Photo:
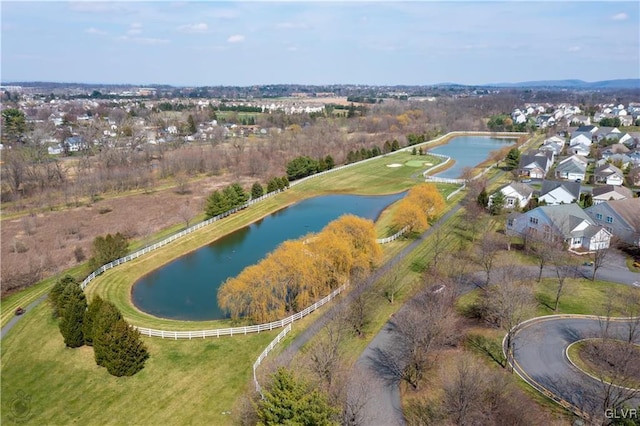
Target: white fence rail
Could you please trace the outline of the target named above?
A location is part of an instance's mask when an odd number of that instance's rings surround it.
[[[388,243],[397,239],[401,236],[407,231],[409,227],[407,225],[395,234],[386,238],[378,239],[375,241],[380,244],[384,244]]]
[[[271,330],[284,327],[308,315],[332,300],[347,288],[347,282],[324,298],[303,310],[284,319],[263,324],[256,325],[217,329],[190,331],[176,331],[160,330],[134,326],[142,335],[150,337],[158,337],[172,339],[176,340],[181,339],[188,339],[214,337],[241,335]]]
[[[262,394],[261,387],[258,382],[256,373],[257,369],[262,362],[267,356],[270,351],[291,331],[291,324],[287,325],[265,349],[259,356],[253,365],[253,377],[257,393],[258,392],[264,399],[264,395]]]

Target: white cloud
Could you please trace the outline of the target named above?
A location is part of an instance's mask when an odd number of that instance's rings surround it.
[[[138,35],[142,33],[142,29],[143,25],[140,23],[137,22],[130,24],[129,30],[127,32],[128,35]]]
[[[237,43],[242,42],[245,40],[245,36],[241,35],[231,35],[227,40],[227,42],[232,43]]]
[[[178,31],[185,33],[206,33],[209,29],[207,24],[205,23],[196,23],[192,24],[188,24],[184,25],[178,27]]]
[[[568,52],[577,52],[581,51],[581,47],[579,46],[572,46],[567,49]]]
[[[92,27],[85,30],[85,33],[95,35],[104,35],[108,34],[106,32],[93,27]]]
[[[125,42],[129,42],[146,45],[156,45],[165,44],[169,43],[169,40],[165,39],[154,38],[146,37],[138,37],[120,36],[117,40]]]
[[[619,21],[628,19],[628,15],[626,13],[622,12],[623,13],[619,13],[612,16],[611,19],[614,20]]]

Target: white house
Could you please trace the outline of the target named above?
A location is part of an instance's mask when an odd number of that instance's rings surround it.
[[[592,190],[593,200],[594,205],[611,200],[620,200],[624,199],[633,198],[633,193],[627,188],[623,186],[607,185],[600,187],[596,187]],[[637,213],[640,215],[640,212]]]
[[[525,237],[533,237],[564,244],[571,249],[580,249],[592,251],[609,247],[611,237],[611,233],[597,223],[576,204],[567,204],[569,205],[542,206],[521,214],[512,214],[508,216],[506,231],[508,235],[517,235]]]
[[[561,161],[556,167],[556,177],[562,179],[566,179],[572,181],[578,181],[576,180],[584,181],[586,172],[587,165],[587,161],[585,158],[578,155],[574,155]]]
[[[590,146],[581,144],[580,144],[569,147],[567,150],[567,152],[573,155],[577,155],[585,157],[590,155],[591,149],[590,151]]]
[[[584,134],[579,134],[576,136],[571,138],[569,145],[571,147],[578,145],[584,145],[589,147],[592,143],[592,139]]]
[[[588,215],[598,224],[602,226],[616,237],[621,240],[629,244],[640,246],[640,198],[630,198],[622,200],[608,201],[590,207],[585,210]]]
[[[545,180],[543,183],[539,198],[540,202],[544,201],[548,205],[568,204],[573,203],[580,197],[580,182],[556,181]]]
[[[604,164],[604,165],[597,167],[594,172],[594,176],[595,182],[600,183],[605,183],[608,185],[622,185],[624,179],[624,175],[622,171],[614,165],[610,164]]]
[[[510,209],[526,206],[530,200],[533,193],[533,188],[524,183],[517,182],[513,182],[509,184],[499,189],[499,190],[504,196],[505,201],[504,203],[504,207]],[[490,206],[495,195],[495,194],[490,196],[489,201]]]
[[[539,179],[544,178],[553,163],[553,153],[548,151],[544,152],[539,151],[535,153],[521,155],[518,168],[521,175]]]

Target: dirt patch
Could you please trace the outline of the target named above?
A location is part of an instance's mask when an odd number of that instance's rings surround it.
[[[1,288],[3,296],[32,284],[36,281],[58,273],[83,262],[91,256],[92,241],[96,236],[119,232],[148,244],[154,234],[164,229],[181,223],[186,225],[186,216],[194,217],[203,212],[205,200],[213,189],[223,187],[231,182],[231,178],[218,177],[206,177],[189,185],[190,193],[182,195],[176,193],[174,188],[157,191],[147,194],[138,194],[106,199],[87,205],[2,221],[0,233],[0,256],[2,263]],[[245,188],[250,188],[250,181],[241,182]]]

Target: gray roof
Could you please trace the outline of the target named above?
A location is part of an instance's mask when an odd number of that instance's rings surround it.
[[[604,164],[604,165],[597,167],[594,172],[594,175],[599,176],[609,176],[615,173],[621,176],[623,176],[623,172],[618,168],[615,166],[611,164]],[[611,172],[605,170],[611,169]]]
[[[558,228],[565,238],[581,236],[585,230],[574,233],[571,232],[577,225],[586,220],[590,225],[594,225],[593,220],[576,204],[566,204],[564,205],[554,205],[538,207],[551,221]]]
[[[583,164],[573,159],[570,160],[560,164],[556,167],[556,171],[560,171],[580,173],[584,173],[586,170],[586,166]]]
[[[521,169],[528,165],[532,163],[536,163],[541,169],[547,170],[547,165],[550,160],[550,158],[546,155],[525,154],[520,157],[519,168]]]
[[[607,201],[606,203],[621,217],[626,221],[628,225],[632,227],[636,232],[640,232],[640,198],[630,198],[623,200]]]
[[[546,194],[551,191],[555,189],[560,187],[564,187],[566,191],[573,195],[577,200],[580,195],[580,190],[581,186],[579,182],[556,181],[546,180],[542,182],[542,187],[540,193],[542,195]]]
[[[593,188],[592,193],[594,197],[603,196],[601,195],[607,194],[611,192],[615,192],[628,198],[633,198],[633,194],[631,190],[623,186],[613,185],[604,185],[606,186],[597,187]]]
[[[510,186],[515,190],[521,195],[525,197],[529,197],[533,192],[533,188],[525,183],[517,182],[513,182],[503,187],[504,188],[508,186]]]

